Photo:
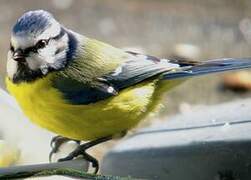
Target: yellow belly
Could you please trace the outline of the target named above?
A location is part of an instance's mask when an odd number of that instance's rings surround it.
[[[69,138],[81,140],[90,140],[109,135],[116,134],[133,127],[151,111],[158,105],[160,98],[164,91],[172,86],[171,84],[162,85],[154,81],[145,82],[121,91],[117,96],[96,103],[85,105],[73,105],[64,100],[62,94],[50,85],[52,76],[48,76],[31,83],[27,83],[13,84],[7,77],[6,80],[7,88],[9,91],[16,99],[23,111],[30,120],[42,127],[54,132],[55,133]]]

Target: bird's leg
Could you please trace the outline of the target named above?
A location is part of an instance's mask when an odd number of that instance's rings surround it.
[[[82,155],[84,159],[92,163],[92,167],[96,169],[95,170],[94,173],[96,174],[97,173],[99,169],[99,165],[98,160],[86,152],[86,150],[101,143],[105,142],[117,137],[123,137],[126,133],[126,131],[125,131],[121,133],[120,134],[119,136],[117,135],[106,136],[101,138],[95,139],[97,140],[90,141],[86,143],[80,145],[73,151],[67,156],[64,158],[57,160],[60,161],[66,161],[71,160],[75,158],[80,155]]]
[[[95,168],[95,169],[94,173],[96,174],[98,172],[99,168],[99,164],[97,159],[87,153],[86,150],[94,146],[99,144],[110,140],[113,139],[114,136],[108,136],[100,138],[99,138],[95,140],[79,145],[74,151],[70,153],[67,157],[59,159],[58,161],[64,161],[71,160],[75,158],[80,155],[82,155],[84,159],[92,163],[93,168]]]
[[[52,155],[55,153],[57,153],[61,145],[69,141],[74,141],[78,144],[80,144],[80,141],[71,139],[64,137],[60,136],[56,136],[52,138],[50,145],[52,149],[49,155],[49,160],[51,163]]]

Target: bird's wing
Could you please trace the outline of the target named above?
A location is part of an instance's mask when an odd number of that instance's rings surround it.
[[[176,62],[171,62],[170,60],[164,59],[160,59],[153,56],[145,55],[132,52],[126,52],[131,54],[135,57],[123,63],[112,72],[103,76],[102,79],[103,79],[111,84],[112,84],[115,89],[120,90],[125,88],[131,86],[148,79],[159,75],[164,72],[166,72],[172,70],[179,69],[180,65]]]
[[[131,52],[125,52],[130,55],[127,60],[122,63],[112,71],[94,79],[91,83],[84,83],[79,81],[75,78],[64,78],[66,77],[57,78],[54,83],[54,86],[58,89],[64,94],[65,98],[69,100],[73,104],[85,104],[94,103],[112,96],[116,95],[123,89],[154,77],[168,71],[180,68],[179,62],[172,62],[166,59],[159,59],[155,57],[140,54]]]
[[[205,61],[197,62],[194,63],[196,64],[190,64],[193,65],[188,68],[181,68],[178,70],[174,72],[166,72],[162,74],[162,79],[168,80],[180,78],[186,78],[194,76],[204,75],[206,74],[222,72],[227,71],[237,70],[250,68],[251,66],[251,58],[221,58],[219,59],[213,59]],[[181,61],[176,62],[182,65],[186,65],[186,61],[183,62]],[[187,61],[188,65],[192,61]]]

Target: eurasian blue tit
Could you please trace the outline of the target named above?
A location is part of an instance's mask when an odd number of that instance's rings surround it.
[[[62,161],[72,159],[79,155],[92,162],[94,167],[98,170],[98,163],[96,159],[85,152],[85,150],[97,144],[111,139],[115,136],[122,134],[132,128],[159,106],[164,93],[189,77],[217,72],[251,67],[251,58],[234,58],[218,59],[200,62],[192,61],[162,59],[147,55],[123,50],[77,33],[63,26],[48,12],[41,10],[25,12],[18,20],[12,30],[7,63],[7,73],[6,84],[10,94],[14,96],[25,114],[32,122],[61,136],[54,139],[53,142],[61,139],[73,139],[77,141],[90,141],[81,145]]]

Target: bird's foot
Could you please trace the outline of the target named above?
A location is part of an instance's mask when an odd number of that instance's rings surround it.
[[[72,152],[67,156],[58,160],[59,162],[64,161],[72,160],[73,159],[81,155],[83,158],[84,159],[91,163],[92,163],[92,167],[96,170],[94,170],[94,174],[96,174],[98,172],[99,168],[99,164],[97,159],[87,153],[86,150],[96,145],[112,139],[114,137],[112,136],[107,136],[102,138],[101,138],[85,143],[80,145]]]
[[[99,163],[97,159],[85,152],[85,147],[84,147],[80,145],[80,146],[67,156],[64,158],[62,158],[58,160],[59,162],[71,160],[81,155],[82,155],[83,159],[84,159],[89,162],[92,163],[92,167],[96,170],[94,170],[94,174],[98,174],[97,173],[99,169]],[[84,143],[83,145],[85,145]]]
[[[60,136],[56,136],[52,138],[50,145],[52,149],[49,155],[49,160],[51,163],[53,154],[57,153],[59,150],[62,144],[63,144],[70,141],[74,141],[78,144],[80,144],[80,141],[71,139],[64,137]]]
[[[78,156],[82,156],[83,158],[84,159],[89,162],[92,163],[92,167],[96,170],[94,171],[95,175],[98,171],[99,169],[99,164],[98,160],[85,151],[92,147],[99,144],[110,140],[114,138],[123,137],[126,133],[126,131],[124,131],[114,136],[108,136],[96,139],[97,140],[90,141],[86,143],[80,145],[80,141],[74,140],[60,136],[57,136],[52,139],[51,144],[52,150],[50,154],[50,160],[51,162],[51,158],[54,153],[58,152],[60,146],[66,142],[71,141],[75,141],[79,146],[67,156],[58,160],[58,162],[71,160],[78,157]]]

